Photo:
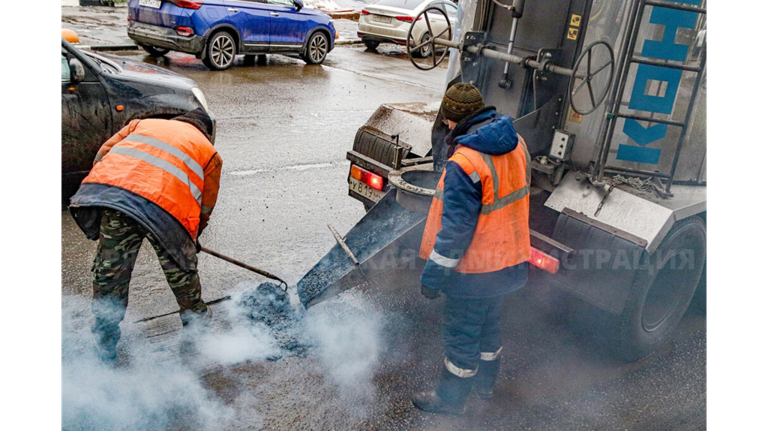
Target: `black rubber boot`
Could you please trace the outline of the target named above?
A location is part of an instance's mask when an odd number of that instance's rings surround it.
[[[412,400],[413,404],[418,408],[425,411],[433,413],[461,415],[465,412],[465,405],[467,397],[472,388],[472,379],[459,377],[451,373],[444,367],[442,371],[442,376],[436,390],[416,393]]]
[[[481,361],[477,373],[474,378],[474,385],[475,391],[479,398],[484,399],[491,399],[493,395],[493,390],[500,368],[500,360],[497,359],[492,361]]]

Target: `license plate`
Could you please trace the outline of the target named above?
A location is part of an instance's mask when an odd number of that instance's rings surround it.
[[[379,15],[373,15],[373,21],[384,23],[391,23],[391,17]]]
[[[377,190],[365,184],[354,178],[349,177],[349,189],[354,192],[377,203],[385,194],[385,192]]]
[[[143,6],[158,9],[161,7],[162,1],[160,0],[139,0],[139,6]]]

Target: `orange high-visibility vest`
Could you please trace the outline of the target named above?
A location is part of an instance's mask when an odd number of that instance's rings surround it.
[[[159,119],[147,119],[139,121],[132,134],[116,144],[110,150],[93,168],[82,183],[96,183],[119,187],[141,196],[158,205],[178,220],[190,234],[196,240],[202,204],[202,195],[204,187],[204,169],[217,152],[205,135],[194,126],[185,122]]]
[[[461,273],[490,273],[527,261],[530,257],[529,216],[530,156],[523,138],[518,135],[519,144],[515,150],[503,155],[493,156],[479,152],[468,147],[459,145],[449,161],[456,162],[469,177],[476,173],[482,183],[482,205],[472,241],[454,269]],[[442,196],[445,176],[445,169],[438,184],[430,209],[420,249],[420,258],[429,259],[434,249],[437,234],[442,228],[441,222],[443,210]]]

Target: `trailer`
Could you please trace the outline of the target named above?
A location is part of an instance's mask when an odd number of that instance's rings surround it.
[[[641,358],[665,345],[695,296],[704,305],[706,280],[706,0],[540,0],[459,0],[456,25],[417,42],[409,35],[407,53],[416,68],[431,69],[448,59],[446,88],[460,81],[478,86],[487,105],[495,106],[499,114],[512,116],[517,132],[526,139],[531,156],[530,219],[532,254],[529,281],[555,287],[587,305],[580,311],[594,327],[597,337],[627,361]],[[431,199],[446,159],[448,129],[438,111],[440,100],[427,104],[390,104],[381,106],[357,134],[350,152],[349,195],[363,203],[368,213],[343,237],[331,227],[338,244],[297,283],[298,295],[307,307],[378,274],[415,262]],[[447,14],[437,6],[423,11],[432,18]],[[423,59],[413,54],[429,43],[431,55]]]

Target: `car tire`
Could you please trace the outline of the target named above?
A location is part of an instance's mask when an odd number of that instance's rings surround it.
[[[228,68],[233,64],[237,51],[237,46],[234,38],[228,31],[219,31],[211,36],[206,46],[206,54],[203,60],[205,66],[212,70],[224,70]]]
[[[374,50],[378,47],[380,43],[379,41],[365,40],[364,39],[364,43],[367,48],[367,49]]]
[[[417,58],[425,58],[431,56],[432,52],[431,51],[431,45],[427,45],[419,49],[420,50],[412,55]],[[425,42],[427,38],[430,34],[427,30],[421,37],[419,43],[420,44]]]
[[[169,51],[170,53],[170,49],[148,45],[142,44],[138,45],[152,57],[160,57],[166,55]]]
[[[303,53],[302,58],[307,64],[314,65],[321,64],[326,58],[329,48],[329,44],[328,37],[322,32],[318,31],[309,36],[304,55]]]
[[[700,217],[694,216],[675,223],[658,248],[650,258],[647,267],[638,269],[635,280],[623,311],[619,317],[618,325],[609,330],[620,337],[615,345],[621,358],[627,361],[636,361],[657,350],[671,339],[674,330],[689,306],[700,281],[706,259],[706,226]]]

